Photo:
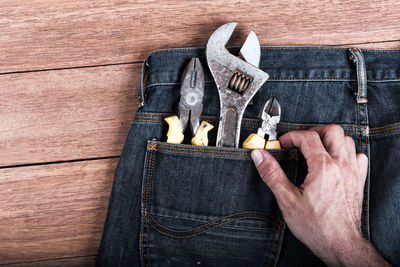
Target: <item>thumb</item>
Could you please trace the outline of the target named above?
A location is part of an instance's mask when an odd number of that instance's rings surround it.
[[[281,209],[289,206],[296,201],[297,196],[296,192],[299,192],[298,188],[292,183],[289,180],[277,161],[270,153],[265,150],[254,150],[251,154],[254,163],[262,179],[267,185],[270,189],[276,198]]]

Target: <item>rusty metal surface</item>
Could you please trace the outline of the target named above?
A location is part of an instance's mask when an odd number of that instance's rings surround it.
[[[220,119],[216,145],[222,147],[238,147],[240,134],[241,122],[244,111],[251,99],[264,83],[268,79],[269,75],[258,68],[260,57],[260,46],[257,37],[254,32],[250,34],[241,50],[241,54],[244,59],[235,56],[229,53],[225,46],[230,38],[237,24],[236,22],[221,25],[209,38],[206,49],[207,62],[217,86],[220,98]]]

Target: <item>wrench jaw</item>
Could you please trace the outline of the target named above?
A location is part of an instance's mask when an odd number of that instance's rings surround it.
[[[220,100],[220,107],[221,113],[216,145],[221,147],[238,147],[239,143],[241,124],[242,119],[245,109],[252,98],[270,76],[252,64],[258,65],[259,59],[253,57],[250,64],[244,60],[229,53],[225,46],[238,23],[232,22],[221,26],[213,33],[208,41],[206,49],[207,62],[218,89]],[[260,49],[257,37],[252,36],[245,40],[245,47],[253,47],[254,40],[257,40],[258,49]],[[236,78],[239,72],[240,78]]]

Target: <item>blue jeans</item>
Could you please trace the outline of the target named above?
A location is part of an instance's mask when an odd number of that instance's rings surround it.
[[[169,49],[154,51],[143,63],[147,73],[147,83],[145,93],[140,89],[140,99],[145,102],[139,109],[133,122],[116,171],[107,217],[97,262],[98,266],[191,266],[195,265],[214,266],[297,266],[324,265],[321,261],[294,237],[285,225],[273,194],[261,180],[250,158],[249,150],[241,148],[216,148],[215,144],[219,113],[219,98],[215,83],[206,65],[204,49]],[[400,50],[376,50],[327,47],[263,47],[260,68],[270,74],[270,78],[261,88],[245,111],[240,138],[241,142],[258,127],[257,115],[261,106],[266,99],[272,96],[276,97],[282,107],[282,115],[278,130],[280,135],[288,131],[307,129],[318,124],[340,123],[347,134],[355,140],[357,151],[369,156],[369,171],[365,187],[361,225],[363,233],[384,257],[393,264],[400,265],[400,148]],[[206,120],[216,126],[209,134],[209,147],[191,146],[188,131],[182,145],[165,143],[168,126],[164,118],[178,113],[180,81],[184,68],[191,57],[200,57],[205,71],[206,84],[202,120]],[[282,149],[273,153],[292,182],[300,186],[307,173],[307,166],[303,157],[296,149]],[[238,48],[231,48],[232,53],[238,53]]]

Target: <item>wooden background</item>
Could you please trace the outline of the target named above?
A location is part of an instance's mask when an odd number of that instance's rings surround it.
[[[175,47],[202,47],[216,27],[230,21],[240,22],[231,45],[240,45],[250,28],[256,31],[262,45],[341,45],[374,48],[400,48],[400,2],[375,0],[350,1],[342,0],[321,1],[307,0],[272,1],[193,1],[45,0],[2,0],[0,4],[0,264],[27,266],[89,266],[94,264],[105,218],[115,168],[129,128],[137,108],[137,94],[141,63],[152,49]]]

